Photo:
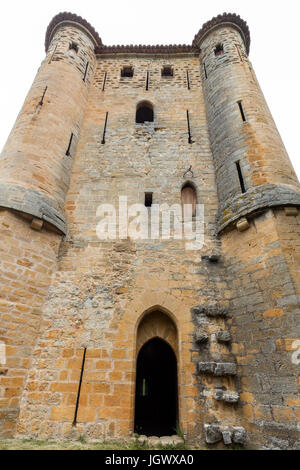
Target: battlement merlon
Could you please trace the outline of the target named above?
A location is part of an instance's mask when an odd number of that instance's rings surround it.
[[[201,47],[201,44],[208,34],[221,26],[227,25],[237,29],[241,36],[245,45],[247,55],[249,55],[251,38],[250,40],[250,32],[249,28],[247,24],[240,16],[233,13],[224,13],[216,17],[205,23],[195,37],[192,44],[195,47]]]
[[[107,53],[111,52],[116,53],[171,53],[194,52],[200,50],[201,41],[213,30],[221,26],[230,25],[239,31],[244,42],[247,53],[249,55],[250,45],[250,33],[248,25],[240,16],[233,13],[224,13],[213,18],[204,24],[193,40],[192,44],[188,45],[121,45],[107,46],[103,44],[99,35],[90,23],[78,15],[68,12],[62,12],[54,17],[47,28],[45,42],[45,49],[47,53],[50,45],[55,34],[60,27],[68,25],[75,26],[87,34],[94,44],[96,53]]]
[[[55,35],[57,31],[60,27],[68,25],[75,26],[85,33],[92,41],[95,47],[101,47],[102,43],[101,39],[96,31],[86,20],[79,16],[75,14],[68,12],[62,12],[53,17],[48,27],[46,32],[45,43],[45,49],[47,53],[52,40]]]

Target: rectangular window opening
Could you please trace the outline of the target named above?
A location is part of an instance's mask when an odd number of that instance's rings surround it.
[[[145,193],[145,207],[152,207],[153,199],[153,193]]]
[[[206,80],[208,77],[207,72],[206,65],[207,64],[203,63],[203,66],[205,78]]]
[[[123,78],[127,77],[125,78],[132,78],[134,73],[133,67],[129,66],[124,66],[121,71],[121,77]]]
[[[241,190],[243,194],[246,193],[245,185],[243,176],[241,168],[240,163],[238,160],[236,163],[236,166],[238,174]]]
[[[174,73],[172,67],[170,66],[164,66],[161,72],[161,76],[164,77],[173,77]]]
[[[150,90],[149,89],[149,71],[147,71],[146,84],[146,91]]]
[[[69,46],[69,51],[74,51],[77,55],[78,51],[78,44],[74,42],[71,42]]]
[[[238,101],[238,104],[241,115],[243,122],[246,122],[246,117],[244,111],[243,106],[241,101]]]

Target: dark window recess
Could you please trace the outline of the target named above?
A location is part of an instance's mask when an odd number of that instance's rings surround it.
[[[223,45],[222,44],[218,44],[214,50],[215,56],[217,57],[223,55],[224,51]]]
[[[68,147],[66,153],[67,156],[70,156],[70,153],[73,139],[74,135],[72,132],[71,134]]]
[[[107,125],[108,117],[108,112],[106,112],[105,124],[104,126],[103,135],[102,139],[101,144],[105,144],[105,138]]]
[[[188,133],[188,143],[191,144],[193,143],[191,136],[190,121],[189,115],[189,111],[187,109],[187,117]]]
[[[206,80],[208,77],[207,70],[206,65],[207,64],[203,63],[203,67],[205,78]]]
[[[146,207],[150,207],[152,206],[153,194],[154,193],[145,193],[145,205]]]
[[[75,42],[71,42],[69,46],[69,51],[74,51],[77,55],[78,51],[78,46]]]
[[[44,90],[43,94],[39,103],[40,106],[42,106],[44,101],[45,96],[48,88],[48,86],[46,86]]]
[[[89,62],[87,62],[85,69],[84,75],[83,78],[84,83],[86,80],[88,70],[89,64]]]
[[[107,72],[105,72],[103,84],[102,89],[103,92],[105,89],[106,82],[107,76]]]
[[[236,166],[238,174],[241,190],[243,194],[246,193],[245,185],[241,168],[240,163],[238,160],[236,163]]]
[[[161,72],[162,77],[173,77],[174,73],[173,74],[173,70],[171,66],[164,66]]]
[[[241,100],[240,102],[239,100],[238,104],[241,115],[243,121],[246,122],[246,118],[243,107]]]
[[[140,107],[139,105],[136,112],[136,123],[138,123],[142,124],[146,122],[153,122],[154,120],[154,116],[153,107],[149,104],[151,103],[141,103]]]
[[[147,71],[146,82],[146,91],[150,90],[149,89],[149,74],[150,76],[149,71]]]
[[[123,77],[132,78],[134,73],[133,67],[129,66],[125,67],[124,66],[122,70],[121,71],[121,77]]]
[[[76,426],[77,422],[77,417],[79,405],[81,390],[83,376],[87,349],[85,348],[84,347],[83,354],[82,363],[81,367],[81,371],[78,388],[76,402],[74,417],[73,422],[73,426]]]
[[[189,73],[187,70],[186,74],[187,80],[187,86],[190,91],[190,82]]]

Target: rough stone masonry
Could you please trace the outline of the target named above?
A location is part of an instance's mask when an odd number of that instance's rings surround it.
[[[0,222],[1,244],[0,343],[6,347],[0,368],[0,437],[57,438],[117,439],[130,436],[136,431],[138,383],[137,360],[154,337],[162,340],[176,357],[176,386],[166,391],[176,404],[176,420],[186,440],[212,446],[246,445],[269,449],[300,449],[300,366],[294,356],[300,340],[299,300],[300,187],[249,60],[250,36],[247,24],[236,14],[223,14],[204,24],[191,45],[149,46],[105,46],[92,26],[79,16],[65,12],[53,17],[46,34],[46,54],[0,158]],[[102,204],[118,205],[119,196],[126,196],[129,204],[144,203],[151,196],[153,204],[181,204],[185,188],[204,209],[204,244],[201,250],[187,250],[183,239],[134,239],[100,240],[96,232],[98,207]],[[146,122],[137,118],[138,112],[148,112]],[[144,382],[142,396],[152,399]],[[159,427],[159,416],[151,425]]]

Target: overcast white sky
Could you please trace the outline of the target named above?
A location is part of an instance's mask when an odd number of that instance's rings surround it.
[[[3,147],[44,55],[44,40],[46,29],[53,16],[62,11],[70,11],[83,17],[92,24],[99,34],[104,44],[190,44],[203,23],[222,12],[233,12],[239,14],[249,24],[251,36],[250,58],[278,128],[297,173],[300,178],[300,164],[299,145],[300,131],[299,127],[300,95],[299,26],[300,0],[211,0],[207,1],[193,0],[65,0],[10,0],[1,3],[1,25],[0,32],[1,54],[0,95],[0,150]]]

